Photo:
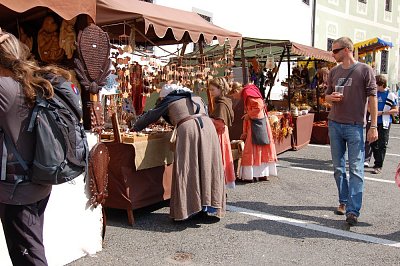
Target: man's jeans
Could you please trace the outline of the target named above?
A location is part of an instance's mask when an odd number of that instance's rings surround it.
[[[364,186],[364,134],[363,125],[340,124],[329,119],[329,133],[332,159],[334,170],[334,175],[338,189],[339,195],[339,203],[346,204],[346,214],[352,213],[359,217],[362,203],[362,197]],[[349,179],[347,179],[346,168],[346,144],[348,151]]]

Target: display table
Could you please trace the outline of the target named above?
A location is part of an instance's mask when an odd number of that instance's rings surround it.
[[[294,130],[293,131],[293,139],[292,146],[294,150],[298,150],[302,148],[310,143],[311,136],[313,127],[314,115],[313,113],[307,113],[309,114],[299,116],[297,117],[293,117]]]
[[[46,256],[49,265],[64,265],[89,254],[94,254],[102,250],[102,232],[103,226],[101,205],[94,209],[89,206],[89,182],[84,182],[84,175],[81,175],[72,182],[53,186],[50,198],[45,212],[44,229],[43,233]],[[0,265],[5,266],[12,265],[9,258],[2,228],[0,223]],[[87,133],[88,137],[89,147],[93,147],[97,140],[97,136],[92,133]]]
[[[319,122],[314,122],[313,127],[311,139],[311,143],[316,144],[330,144],[330,141],[328,131],[328,125],[327,121],[321,121]]]
[[[268,113],[271,130],[274,138],[275,149],[277,154],[279,154],[292,149],[292,142],[293,134],[290,134],[290,128],[293,127],[291,120],[292,120],[291,115],[288,113],[283,114],[282,112],[272,111]]]
[[[279,154],[292,149],[292,136],[294,135],[288,135],[288,136],[282,139],[282,141],[279,141],[275,140],[275,145],[276,153]]]
[[[170,150],[170,143],[169,145],[170,134],[165,134],[164,137],[157,139],[150,139],[139,142],[131,143],[127,144],[123,143],[106,143],[110,155],[109,172],[108,170],[109,177],[108,190],[109,194],[104,206],[112,208],[123,209],[127,211],[129,224],[133,226],[134,220],[132,210],[147,206],[169,199],[171,194],[171,186],[173,154]]]

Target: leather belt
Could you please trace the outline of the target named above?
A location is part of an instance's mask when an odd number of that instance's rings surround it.
[[[183,123],[192,119],[198,118],[202,116],[207,116],[207,115],[203,113],[201,114],[197,114],[191,115],[185,118],[184,118],[177,123],[176,128],[177,128]]]

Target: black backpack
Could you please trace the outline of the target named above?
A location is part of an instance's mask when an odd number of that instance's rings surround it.
[[[81,98],[78,89],[70,82],[59,76],[49,75],[45,77],[52,83],[54,91],[54,97],[50,99],[45,99],[38,96],[30,120],[28,131],[32,132],[35,136],[35,153],[33,158],[33,162],[27,162],[23,160],[16,150],[15,146],[5,133],[5,142],[7,149],[10,149],[26,173],[27,179],[15,180],[16,184],[27,180],[34,183],[51,185],[60,184],[72,180],[81,174],[86,171],[87,167],[89,151],[86,134],[83,127],[82,120],[82,107]]]

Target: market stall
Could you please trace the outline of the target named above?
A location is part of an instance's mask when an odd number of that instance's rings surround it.
[[[102,249],[102,231],[103,227],[101,207],[93,208],[90,203],[90,194],[88,183],[84,181],[84,176],[80,175],[72,182],[54,186],[45,212],[44,243],[46,250],[46,255],[49,265],[63,265],[89,254],[94,254]],[[88,21],[95,18],[95,0],[82,1],[74,0],[62,2],[53,0],[43,1],[38,0],[26,1],[20,1],[0,0],[1,27],[15,35],[30,48],[32,52],[39,61],[46,62],[58,58],[65,67],[72,69],[71,59],[67,57],[67,52],[58,45],[50,45],[56,42],[40,41],[42,37],[46,37],[47,29],[42,24],[46,17],[48,22],[60,24],[77,20],[73,31],[76,33],[87,25]],[[8,254],[3,233],[1,229],[0,234],[0,265],[11,265]],[[88,132],[89,145],[92,147],[98,141],[96,136]],[[59,27],[50,34],[59,36]]]
[[[386,50],[393,47],[393,44],[380,38],[376,37],[371,39],[370,39],[360,42],[354,44],[354,50],[355,58],[359,61],[361,61],[370,65],[373,66],[375,65],[376,57],[376,53]]]
[[[270,87],[266,96],[266,101],[273,106],[272,109],[285,110],[290,110],[293,122],[292,149],[297,150],[303,148],[310,142],[313,129],[314,116],[319,114],[321,109],[320,105],[321,97],[320,87],[316,84],[318,80],[316,75],[319,68],[325,68],[330,65],[334,64],[335,61],[329,52],[319,49],[294,42],[286,41],[278,41],[250,39],[251,43],[248,45],[249,49],[263,49],[266,45],[270,45],[269,53],[266,60],[266,65],[271,64],[272,72],[267,83]],[[287,88],[287,94],[284,95],[284,101],[280,101],[271,102],[269,98],[282,62],[287,62],[287,78],[280,83]],[[278,65],[269,63],[275,61],[275,57],[279,58]],[[283,142],[277,144],[277,151],[280,147]],[[245,49],[245,44],[241,49]]]
[[[258,86],[265,91],[266,102],[269,104],[270,114],[274,114],[274,111],[280,113],[290,112],[292,119],[293,135],[287,135],[286,138],[292,138],[291,148],[284,144],[287,139],[281,139],[281,141],[276,141],[277,151],[283,151],[292,148],[296,150],[306,146],[310,141],[314,118],[314,114],[309,112],[314,110],[313,107],[317,105],[318,98],[317,91],[311,85],[312,77],[316,72],[315,68],[320,64],[334,61],[330,53],[322,50],[286,40],[267,40],[251,38],[243,38],[243,43],[240,49],[242,50],[242,68],[246,66],[245,58],[250,64],[250,69],[254,70],[249,72],[243,71],[244,76],[242,80],[249,80],[256,83],[259,82]],[[276,102],[270,101],[270,96],[282,63],[287,62],[287,78],[280,83],[287,88],[284,101]],[[257,76],[257,68],[261,68],[263,63],[267,74],[263,74],[264,80],[260,80],[260,75]]]
[[[298,62],[303,59],[298,56],[305,56],[308,58],[302,60],[306,62],[306,65],[301,70],[299,69],[297,74],[301,78],[296,80],[296,75],[292,75],[288,66],[288,76],[287,80],[288,94],[287,101],[293,116],[293,129],[292,148],[296,150],[300,149],[309,144],[313,127],[314,113],[310,113],[314,102],[316,101],[318,107],[319,96],[317,91],[311,87],[311,81],[307,65],[311,61],[315,62],[318,61],[332,62],[333,60],[330,54],[322,50],[304,45],[293,42],[291,42],[291,48],[288,44],[286,47],[286,54],[282,51],[280,62],[282,62],[285,55],[289,66],[292,56]],[[271,83],[270,89],[268,95],[269,97],[274,79]],[[291,106],[294,102],[294,107]],[[319,109],[317,106],[317,113]]]
[[[128,126],[123,119],[127,116],[122,115],[126,110],[123,103],[124,99],[130,99],[137,116],[141,113],[137,111],[137,103],[142,101],[135,98],[139,89],[141,95],[146,94],[156,94],[161,83],[172,79],[178,81],[178,68],[168,69],[152,66],[156,70],[151,73],[147,73],[142,62],[136,62],[135,67],[127,65],[121,67],[116,73],[124,83],[119,83],[120,99],[115,100],[113,95],[109,102],[119,102],[118,108],[105,108],[105,111],[116,111],[112,133],[105,133],[101,134],[109,150],[110,155],[109,180],[109,194],[104,206],[126,210],[129,224],[133,224],[134,220],[132,210],[150,205],[170,198],[172,165],[173,159],[169,143],[171,131],[162,121],[140,133],[126,133]],[[117,0],[98,0],[96,23],[109,34],[111,41],[115,40],[123,45],[120,52],[131,53],[144,53],[139,47],[160,46],[166,44],[186,44],[190,42],[198,42],[201,46],[214,40],[223,44],[226,40],[234,46],[241,40],[241,34],[223,29],[204,20],[198,14],[139,1]],[[141,90],[152,87],[150,91]],[[137,72],[138,64],[142,69]],[[183,47],[181,53],[185,52]]]
[[[234,32],[224,29],[206,21],[196,13],[158,5],[136,0],[97,0],[96,13],[96,24],[101,26],[109,33],[111,38],[115,36],[117,37],[124,33],[124,24],[125,26],[125,33],[131,33],[133,28],[135,43],[146,43],[156,45],[176,44],[180,43],[199,42],[211,43],[212,40],[217,40],[221,45],[228,39],[232,46],[235,46],[237,42],[241,40],[242,37],[240,33]]]
[[[216,75],[244,83],[251,82],[255,83],[265,97],[271,115],[275,115],[282,120],[282,114],[294,116],[291,121],[296,122],[297,128],[283,138],[275,139],[275,143],[278,153],[291,149],[299,149],[307,144],[310,140],[313,119],[297,119],[298,116],[315,117],[309,111],[318,113],[320,108],[318,91],[312,83],[315,79],[316,69],[335,63],[330,53],[322,50],[286,40],[278,40],[260,39],[244,37],[240,46],[233,47],[228,44],[222,47],[216,45],[204,48],[205,68],[209,71],[203,75],[207,77]],[[272,89],[277,83],[279,72],[283,62],[287,62],[287,78],[281,81],[282,86],[288,88],[283,101],[274,101],[270,100]],[[187,69],[192,69],[196,72],[198,68],[200,52],[196,51],[185,55],[181,61],[183,66]],[[239,139],[242,128],[242,123],[241,119],[235,119],[230,130],[230,139]],[[240,117],[243,113],[243,105],[234,103],[235,117]],[[179,64],[177,58],[173,63]]]

